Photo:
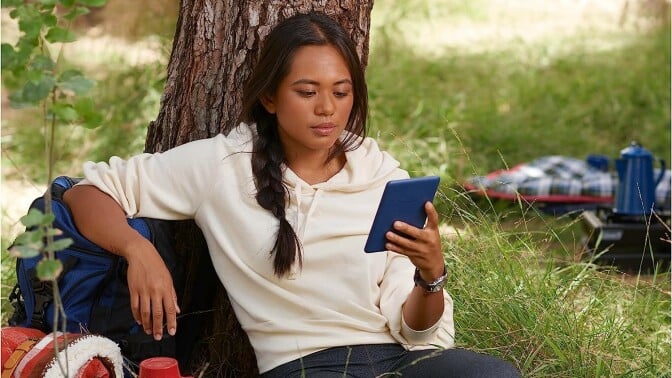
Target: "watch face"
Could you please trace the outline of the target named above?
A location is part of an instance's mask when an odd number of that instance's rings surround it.
[[[435,281],[431,283],[426,283],[420,276],[419,271],[416,267],[416,271],[414,277],[415,284],[422,287],[428,292],[433,293],[441,291],[445,285],[447,278],[447,273],[444,268],[444,275],[440,277]]]
[[[433,293],[441,291],[445,285],[445,279],[440,282],[436,284],[432,285],[428,285],[427,290],[428,291]]]

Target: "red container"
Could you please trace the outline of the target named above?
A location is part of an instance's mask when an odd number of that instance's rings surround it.
[[[177,361],[175,359],[168,357],[155,357],[143,360],[140,364],[139,378],[181,378]]]

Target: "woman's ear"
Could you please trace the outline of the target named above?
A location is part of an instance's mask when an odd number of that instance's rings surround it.
[[[260,99],[261,103],[268,113],[273,114],[276,112],[274,100],[272,96],[268,95],[262,95]]]

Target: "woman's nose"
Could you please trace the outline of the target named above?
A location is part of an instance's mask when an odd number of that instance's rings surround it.
[[[332,115],[335,110],[335,102],[333,98],[329,94],[325,94],[320,96],[315,110],[317,115]]]

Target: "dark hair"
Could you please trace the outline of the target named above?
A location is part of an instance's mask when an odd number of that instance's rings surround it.
[[[289,72],[296,51],[303,46],[318,45],[329,45],[338,50],[346,62],[353,84],[353,106],[345,129],[350,132],[335,145],[328,158],[332,159],[344,152],[358,147],[366,133],[366,120],[368,109],[367,89],[363,70],[354,43],[342,27],[335,21],[323,13],[313,12],[293,16],[279,23],[266,38],[259,59],[244,88],[242,106],[241,121],[256,125],[257,134],[253,146],[252,168],[257,190],[256,199],[260,206],[269,211],[280,221],[276,241],[270,253],[274,255],[274,271],[277,276],[283,276],[288,272],[298,256],[298,265],[302,263],[301,244],[294,230],[285,217],[286,203],[289,193],[282,181],[282,165],[285,161],[285,155],[279,137],[275,115],[267,112],[260,100],[262,96],[275,94],[281,82]]]

